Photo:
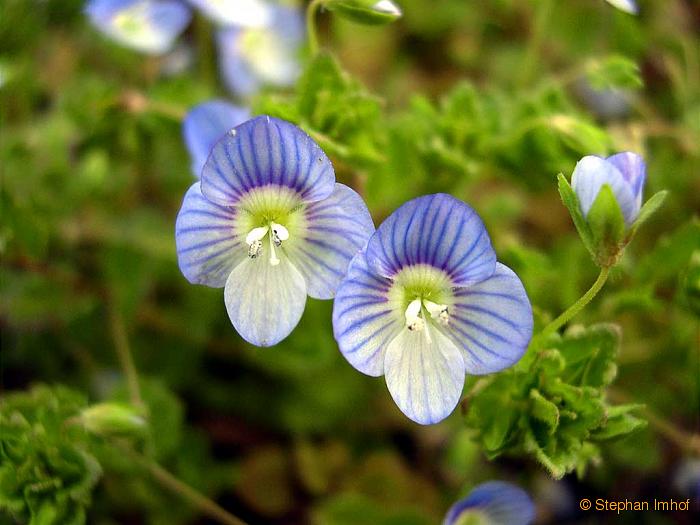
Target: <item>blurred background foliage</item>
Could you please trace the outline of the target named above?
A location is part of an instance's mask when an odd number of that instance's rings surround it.
[[[403,416],[392,402],[382,382],[355,372],[337,351],[330,325],[331,302],[309,301],[301,324],[286,341],[268,350],[247,346],[231,327],[219,290],[189,285],[178,271],[173,235],[175,215],[192,178],[179,124],[190,106],[213,97],[226,97],[216,67],[212,25],[198,15],[181,40],[193,50],[194,61],[175,73],[168,58],[148,58],[110,43],[86,23],[81,0],[1,0],[0,5],[0,257],[0,324],[2,331],[0,426],[0,523],[14,523],[9,513],[35,523],[206,523],[188,503],[164,490],[149,472],[105,438],[88,434],[75,422],[89,402],[128,400],[115,348],[129,346],[139,371],[148,429],[136,439],[140,451],[250,523],[437,524],[451,503],[475,484],[493,478],[518,482],[538,502],[540,523],[693,523],[693,513],[594,515],[578,511],[578,498],[687,499],[677,470],[700,452],[700,283],[700,6],[693,0],[641,0],[639,17],[619,12],[601,0],[400,0],[405,17],[388,27],[362,27],[322,12],[319,32],[327,52],[310,59],[295,90],[264,92],[250,101],[254,112],[279,116],[302,125],[332,157],[339,178],[363,194],[377,224],[405,200],[427,192],[449,192],[471,204],[483,217],[500,258],[521,276],[534,306],[538,327],[577,299],[595,278],[596,270],[555,190],[557,173],[570,174],[581,155],[629,150],[643,153],[648,163],[647,195],[668,188],[671,196],[628,249],[602,294],[575,321],[581,325],[535,349],[517,366],[486,384],[470,379],[463,409],[438,426],[418,427]]]

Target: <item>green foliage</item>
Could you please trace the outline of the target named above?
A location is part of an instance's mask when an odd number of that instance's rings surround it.
[[[355,166],[378,162],[380,158],[378,138],[381,107],[379,99],[367,92],[358,81],[343,71],[335,58],[328,54],[318,54],[307,66],[297,85],[294,95],[287,97],[268,96],[257,99],[253,112],[279,117],[296,123],[311,135],[327,153],[337,159]]]
[[[639,68],[633,61],[626,57],[619,55],[611,55],[599,60],[593,60],[588,63],[586,67],[586,76],[592,87],[599,90],[612,89],[631,89],[643,87],[643,82],[641,77]]]
[[[632,413],[640,407],[636,405],[610,405],[606,399],[606,389],[615,379],[617,372],[616,360],[620,341],[619,328],[608,324],[597,324],[587,328],[573,327],[563,337],[554,336],[539,348],[532,348],[521,362],[513,368],[499,374],[469,402],[466,424],[475,429],[488,457],[493,458],[503,454],[509,455],[530,454],[557,479],[574,470],[583,475],[589,463],[599,458],[599,446],[602,442],[631,433],[645,424]]]
[[[80,394],[63,387],[34,386],[30,391],[6,395],[0,402],[0,510],[7,512],[19,522],[31,525],[78,525],[86,522],[86,509],[91,500],[91,492],[101,475],[101,467],[89,450],[88,437],[79,420],[81,412],[86,406],[86,399]]]

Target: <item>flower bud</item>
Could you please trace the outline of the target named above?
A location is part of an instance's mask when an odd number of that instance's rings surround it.
[[[641,156],[630,152],[623,152],[604,159],[596,156],[586,156],[577,163],[573,173],[570,186],[563,176],[559,176],[559,189],[564,203],[569,210],[584,243],[593,256],[597,264],[602,267],[609,267],[615,264],[634,235],[638,226],[650,216],[661,204],[667,192],[660,192],[655,195],[642,208],[642,197],[646,174],[645,164]]]
[[[360,23],[370,25],[383,25],[393,22],[402,16],[402,12],[398,5],[391,0],[329,0],[323,4],[329,10],[337,12],[340,15],[350,20]]]
[[[81,412],[80,419],[85,429],[94,434],[101,435],[137,435],[142,434],[146,426],[146,421],[139,413],[137,409],[129,405],[111,402],[106,402],[93,405],[85,409]]]

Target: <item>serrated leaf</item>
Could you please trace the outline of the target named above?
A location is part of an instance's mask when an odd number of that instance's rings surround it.
[[[561,376],[567,383],[582,386],[600,387],[609,385],[615,379],[617,368],[616,359],[620,341],[620,330],[618,326],[613,324],[598,324],[581,331],[571,330],[564,336],[557,347],[566,361],[566,366]]]
[[[530,391],[531,409],[532,416],[546,424],[548,428],[548,433],[552,434],[556,431],[559,424],[559,411],[556,405],[544,397],[538,390],[534,389]]]
[[[632,412],[638,411],[645,406],[636,404],[627,404],[607,408],[607,419],[602,428],[594,433],[593,438],[600,441],[612,439],[626,435],[646,427],[647,423],[646,421],[633,415]]]

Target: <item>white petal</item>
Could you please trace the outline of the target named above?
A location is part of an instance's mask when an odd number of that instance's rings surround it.
[[[225,285],[225,302],[229,316],[235,328],[246,341],[258,346],[271,346],[286,338],[297,325],[304,310],[306,299],[306,288],[304,278],[285,256],[280,257],[280,263],[274,266],[270,264],[267,254],[254,259],[247,258],[232,271]]]
[[[421,424],[434,424],[446,418],[454,409],[459,401],[463,389],[465,376],[465,366],[461,353],[454,344],[433,325],[426,323],[425,329],[430,330],[430,342],[423,331],[412,332],[404,328],[389,345],[386,351],[384,365],[386,382],[393,399],[404,414],[414,421]]]

